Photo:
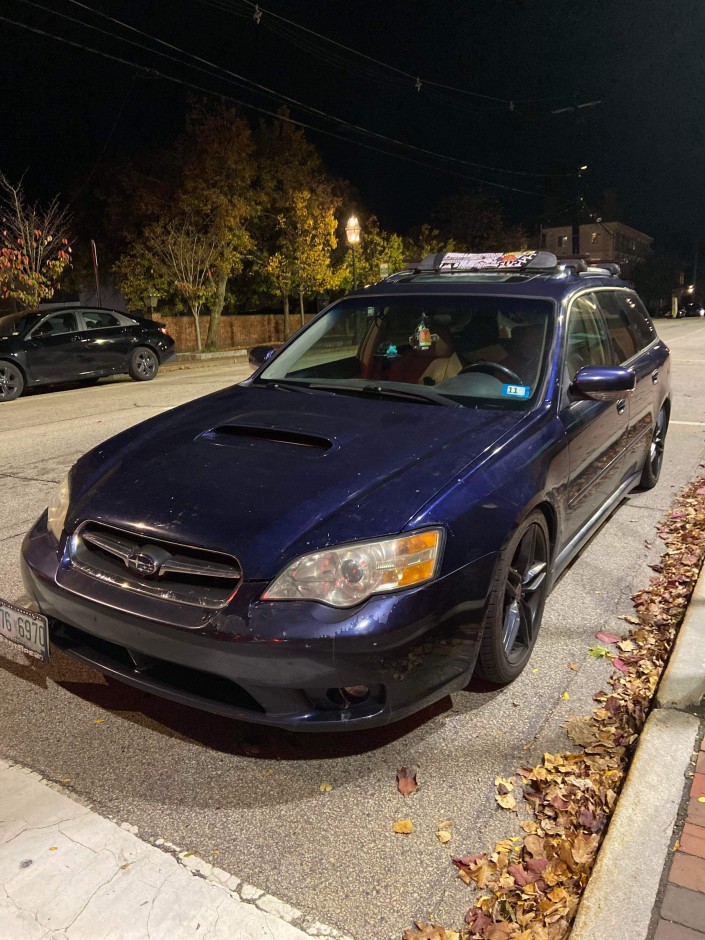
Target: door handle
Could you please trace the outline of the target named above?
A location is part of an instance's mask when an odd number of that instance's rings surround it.
[[[659,371],[660,370],[656,369],[651,373],[652,384],[657,384],[659,380]]]
[[[625,410],[626,406],[626,399],[621,399],[616,402],[616,408],[619,415],[623,414]]]

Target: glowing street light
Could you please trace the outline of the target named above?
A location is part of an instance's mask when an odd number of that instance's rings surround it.
[[[349,219],[346,225],[345,230],[347,241],[351,249],[352,254],[353,291],[357,286],[356,259],[356,248],[360,242],[361,226],[356,216],[352,215]]]

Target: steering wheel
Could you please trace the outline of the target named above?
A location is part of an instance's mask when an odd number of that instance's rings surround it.
[[[462,368],[458,374],[463,374],[471,372],[478,372],[488,374],[499,379],[503,377],[508,379],[512,382],[520,385],[524,384],[522,380],[517,374],[507,367],[499,363],[486,361],[473,363]]]

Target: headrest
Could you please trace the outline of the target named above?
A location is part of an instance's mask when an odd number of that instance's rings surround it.
[[[543,328],[541,324],[516,325],[512,330],[511,337],[511,344],[512,352],[530,358],[538,352],[542,340],[543,332]]]

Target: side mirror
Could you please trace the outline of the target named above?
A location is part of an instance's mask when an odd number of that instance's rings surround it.
[[[254,368],[258,368],[265,364],[274,353],[274,347],[266,345],[260,345],[252,348],[249,352],[248,359],[249,365]]]
[[[634,391],[636,384],[636,378],[633,372],[620,366],[585,366],[578,371],[570,387],[571,392],[595,401],[614,401],[627,397]]]
[[[32,338],[43,338],[52,335],[51,327],[45,324],[43,324],[37,328],[32,335]]]

